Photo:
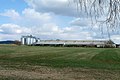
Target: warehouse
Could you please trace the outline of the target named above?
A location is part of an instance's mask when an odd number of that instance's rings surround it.
[[[102,48],[107,47],[116,47],[115,43],[113,41],[109,40],[41,40],[37,42],[32,45],[39,46],[58,46],[71,47],[104,47]]]

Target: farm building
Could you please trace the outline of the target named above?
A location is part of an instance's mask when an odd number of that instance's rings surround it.
[[[32,45],[41,46],[59,46],[72,47],[72,46],[79,47],[116,47],[116,46],[113,41],[109,40],[41,40],[37,42]]]
[[[21,42],[23,45],[27,45],[42,46],[56,46],[71,47],[116,47],[116,44],[111,40],[40,40],[40,39],[35,37],[31,35],[29,36],[22,36],[21,38]]]

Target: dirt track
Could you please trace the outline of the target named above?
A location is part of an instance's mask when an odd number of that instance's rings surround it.
[[[9,69],[5,70],[4,69],[0,70],[0,77],[4,78],[5,77],[9,77],[7,78],[11,77],[16,79],[14,80],[22,80],[20,79],[27,80],[37,80],[35,79],[40,80],[120,80],[120,71],[116,71],[104,70],[88,69],[81,69],[77,68],[71,69],[72,68],[56,69],[44,67],[32,67],[34,68],[29,71],[30,70],[13,70]]]

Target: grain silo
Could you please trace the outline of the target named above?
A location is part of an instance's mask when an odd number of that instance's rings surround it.
[[[21,39],[21,43],[24,45],[31,45],[37,41],[36,38],[37,40],[37,38],[31,35],[29,36],[22,36]]]

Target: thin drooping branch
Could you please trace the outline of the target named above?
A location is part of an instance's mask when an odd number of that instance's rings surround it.
[[[106,28],[112,31],[116,31],[116,29],[118,29],[120,25],[120,0],[73,0],[74,2],[75,3],[76,3],[79,10],[84,11],[86,11],[84,12],[88,14],[87,15],[91,17],[91,20],[95,20],[96,22],[100,22],[101,24],[106,25]]]

